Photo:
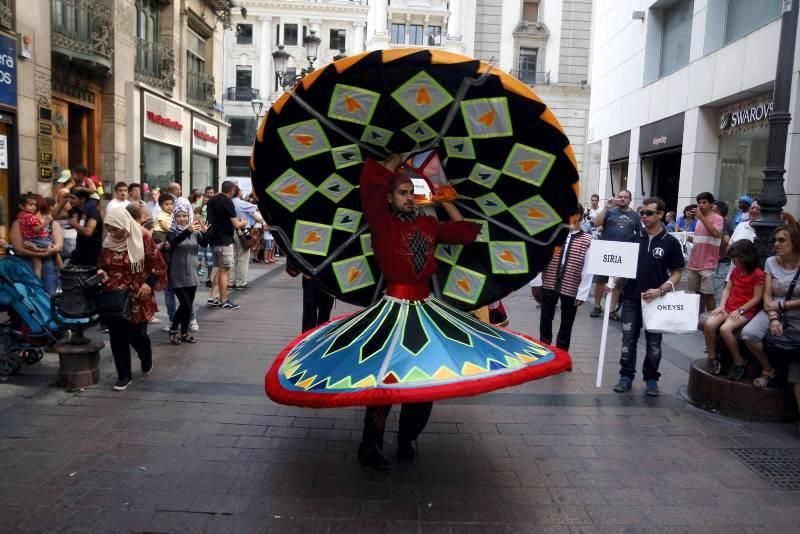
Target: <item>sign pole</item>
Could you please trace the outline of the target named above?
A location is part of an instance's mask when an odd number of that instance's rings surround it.
[[[607,285],[611,290],[606,296],[603,323],[600,346],[596,382],[596,387],[601,387],[606,347],[607,341],[607,337],[611,304],[613,296],[614,282],[614,277],[610,276]]]

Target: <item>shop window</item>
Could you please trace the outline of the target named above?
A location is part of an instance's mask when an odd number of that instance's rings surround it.
[[[405,24],[401,24],[393,23],[391,26],[391,31],[390,42],[393,44],[405,44]]]
[[[329,48],[339,50],[346,50],[346,30],[340,29],[330,29],[330,44]]]
[[[409,32],[409,44],[416,45],[423,45],[423,32],[424,28],[423,25],[410,25]]]
[[[693,7],[693,0],[680,0],[673,5],[663,9],[663,16],[661,42],[660,67],[659,73],[662,77],[671,73],[688,64],[691,38]]]
[[[253,45],[253,24],[236,24],[236,41],[237,45]]]
[[[230,177],[250,177],[250,165],[249,167],[250,158],[246,156],[229,156],[226,158],[227,176]]]
[[[298,24],[284,24],[284,46],[298,46]]]
[[[782,0],[728,0],[726,17],[725,40],[726,44],[762,26],[781,15]]]
[[[428,26],[427,45],[430,46],[441,46],[441,26]]]
[[[527,0],[523,2],[523,7],[522,20],[529,22],[537,22],[539,19],[539,6],[540,2],[538,0],[532,1],[527,1]]]
[[[255,137],[257,126],[255,117],[229,117],[228,120],[231,126],[228,131],[228,145],[235,146],[249,146],[253,144]]]

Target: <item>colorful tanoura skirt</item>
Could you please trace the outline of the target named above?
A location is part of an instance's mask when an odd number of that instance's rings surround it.
[[[336,319],[299,337],[281,352],[267,373],[265,380],[267,395],[277,403],[311,407],[326,407],[391,404],[409,402],[428,402],[454,397],[475,395],[570,370],[572,361],[566,352],[543,344],[525,336],[485,323],[433,297],[420,301],[407,301],[385,296],[381,301],[357,313]]]

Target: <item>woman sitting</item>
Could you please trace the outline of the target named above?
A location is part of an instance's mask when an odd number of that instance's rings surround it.
[[[717,348],[717,335],[721,336],[725,345],[733,357],[734,365],[730,373],[732,379],[740,379],[744,372],[746,364],[738,345],[738,333],[753,317],[758,310],[764,293],[765,274],[759,267],[760,259],[755,245],[749,241],[743,240],[735,243],[728,249],[728,254],[734,264],[722,295],[719,307],[712,311],[704,327],[705,340],[712,373],[718,375],[721,369]]]
[[[117,391],[125,390],[132,381],[130,346],[135,349],[140,360],[143,374],[149,374],[153,368],[151,343],[146,326],[157,310],[154,291],[163,289],[166,285],[166,266],[151,237],[143,233],[140,226],[125,208],[116,208],[107,214],[105,220],[106,234],[96,273],[102,277],[103,291],[130,291],[130,320],[119,315],[105,318],[109,332],[111,348],[119,379],[112,388]]]
[[[764,338],[770,333],[775,336],[782,336],[786,327],[790,326],[794,329],[800,329],[800,288],[795,288],[800,267],[800,229],[794,224],[793,226],[779,226],[773,233],[775,255],[766,260],[764,269],[766,274],[764,297],[764,309],[743,329],[742,334],[746,346],[762,365],[762,375],[754,380],[753,385],[758,388],[766,387],[777,373],[764,351]],[[795,394],[800,400],[800,377],[795,381]],[[793,299],[786,299],[791,287]]]

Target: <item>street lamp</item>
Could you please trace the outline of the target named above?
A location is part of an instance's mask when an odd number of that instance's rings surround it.
[[[314,69],[313,64],[317,57],[320,45],[321,45],[321,38],[315,35],[316,31],[312,29],[308,35],[303,38],[303,42],[306,49],[306,55],[309,62],[309,67],[305,69],[307,73],[313,72]]]
[[[263,101],[256,99],[255,99],[251,101],[251,106],[255,115],[257,120],[258,120],[260,116],[264,106],[265,105]]]
[[[272,53],[276,73],[278,77],[279,86],[284,88],[284,82],[283,78],[287,71],[287,67],[288,61],[292,56],[284,50],[284,45],[279,45],[277,50]]]

